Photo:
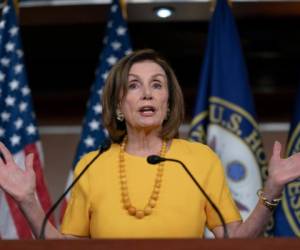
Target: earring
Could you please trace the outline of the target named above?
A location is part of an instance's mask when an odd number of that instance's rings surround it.
[[[125,121],[124,120],[124,114],[120,111],[119,107],[116,111],[117,120],[121,122]]]

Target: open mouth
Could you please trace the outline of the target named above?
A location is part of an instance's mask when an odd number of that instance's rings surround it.
[[[152,106],[144,106],[140,108],[139,111],[141,114],[146,115],[151,115],[155,113],[156,109]]]

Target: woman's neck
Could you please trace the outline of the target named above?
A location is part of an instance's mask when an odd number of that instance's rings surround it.
[[[125,150],[128,153],[139,156],[144,156],[144,157],[148,156],[152,154],[159,154],[161,149],[162,143],[163,140],[159,137],[157,133],[128,133],[127,138],[127,142]]]

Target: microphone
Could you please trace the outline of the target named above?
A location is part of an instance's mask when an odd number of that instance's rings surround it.
[[[45,239],[45,232],[46,224],[50,216],[57,207],[62,200],[68,193],[78,181],[81,177],[86,171],[95,161],[99,156],[110,148],[111,144],[112,143],[108,140],[106,140],[100,145],[100,149],[98,151],[97,155],[93,158],[90,161],[84,168],[80,173],[73,181],[64,192],[50,208],[47,212],[43,220],[40,232],[38,239]]]
[[[186,172],[190,177],[202,193],[213,208],[217,214],[220,220],[221,220],[222,226],[224,230],[223,238],[229,238],[228,233],[227,227],[223,216],[218,208],[208,195],[188,169],[185,165],[184,163],[179,160],[170,158],[164,158],[157,155],[151,155],[147,157],[147,162],[150,164],[154,165],[164,161],[170,161],[178,163],[183,167]]]

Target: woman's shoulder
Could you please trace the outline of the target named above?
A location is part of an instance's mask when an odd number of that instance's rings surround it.
[[[173,139],[172,145],[171,148],[172,154],[178,156],[183,155],[194,158],[202,159],[204,158],[209,161],[213,161],[219,158],[216,154],[209,146],[199,142],[191,141],[190,141],[186,139]]]
[[[204,153],[210,154],[214,154],[213,150],[208,146],[202,143],[188,140],[186,139],[173,139],[172,146],[175,150],[182,150],[195,151],[199,152],[200,151]]]
[[[109,155],[116,154],[118,152],[119,148],[119,144],[114,143],[112,144],[111,144],[109,148],[105,151],[100,154],[100,158],[102,158],[102,159],[111,156]],[[82,159],[89,160],[95,157],[99,152],[99,150],[96,150],[89,152],[84,155]]]
[[[85,166],[95,159],[96,162],[102,162],[109,161],[113,158],[117,156],[116,155],[119,150],[119,144],[111,144],[110,148],[104,152],[102,153],[97,157],[98,153],[99,155],[99,150],[96,150],[89,152],[82,156],[82,157],[77,164],[75,169],[78,171],[80,171]]]

